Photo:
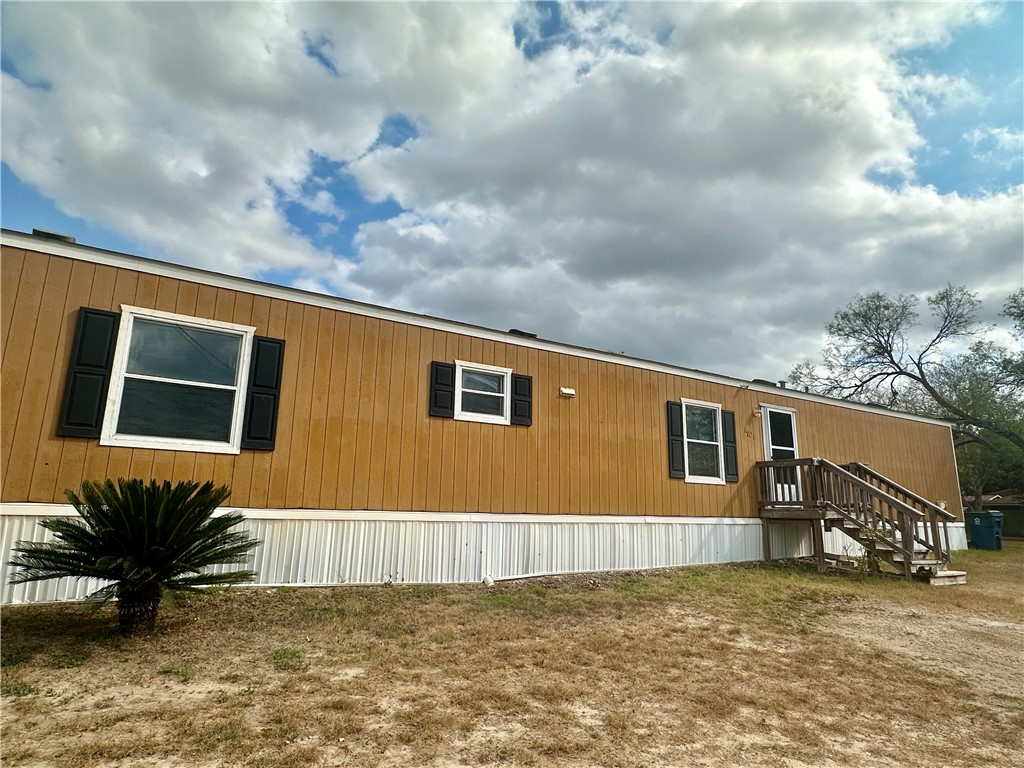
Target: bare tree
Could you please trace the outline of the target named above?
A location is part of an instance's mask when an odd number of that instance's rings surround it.
[[[978,321],[978,296],[963,287],[949,285],[926,299],[933,321],[928,331],[921,327],[917,297],[903,294],[892,296],[878,292],[858,296],[829,321],[821,366],[806,360],[791,371],[789,380],[798,387],[839,398],[879,403],[891,407],[953,420],[958,442],[1007,443],[1024,452],[1024,353],[1003,347],[986,338],[991,328]],[[1024,337],[1024,288],[1008,297],[1002,315],[1010,319],[1018,338]]]

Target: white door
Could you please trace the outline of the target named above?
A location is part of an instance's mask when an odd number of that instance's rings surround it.
[[[796,424],[796,412],[789,409],[764,405],[762,409],[762,420],[764,427],[765,453],[766,461],[785,461],[797,458]],[[801,485],[798,469],[772,469],[774,493],[773,501],[801,501]]]

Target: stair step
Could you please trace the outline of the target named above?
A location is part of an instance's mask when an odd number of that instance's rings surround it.
[[[934,586],[943,586],[962,585],[967,583],[967,575],[965,571],[945,570],[932,574],[915,574],[915,579],[926,582]]]
[[[846,534],[860,542],[860,532],[867,529],[850,524],[837,526]],[[872,541],[876,549],[892,550],[894,548],[891,542],[881,538],[876,538]],[[930,552],[927,548],[922,546],[915,541],[913,551],[916,554],[924,554]],[[892,540],[898,546],[902,546],[902,538],[898,536]]]
[[[920,567],[937,567],[945,565],[947,561],[931,558],[919,558],[915,557],[911,559],[911,563],[915,568]],[[905,559],[903,555],[895,552],[892,557],[892,561],[902,563]]]
[[[875,548],[881,550],[892,551],[897,547],[902,546],[902,542],[898,539],[892,542],[882,539],[874,539],[870,542]],[[915,546],[912,552],[916,555],[924,555],[931,551],[924,547],[919,546]],[[851,534],[851,537],[863,544],[857,536]]]
[[[940,510],[934,505],[864,465],[856,462],[836,467],[825,460],[815,459],[811,463],[833,482],[818,487],[822,492],[806,505],[806,509],[819,510],[825,532],[838,530],[861,545],[865,550],[866,558],[845,558],[826,554],[825,558],[833,568],[847,569],[867,563],[883,575],[904,576],[937,585],[966,584],[966,572],[946,570],[949,560],[944,559],[939,541],[930,546],[929,524],[934,532]],[[879,560],[900,573],[878,568]],[[816,516],[807,514],[806,518],[816,520]],[[816,547],[818,558],[822,557],[821,550]],[[759,508],[766,509],[764,501]]]

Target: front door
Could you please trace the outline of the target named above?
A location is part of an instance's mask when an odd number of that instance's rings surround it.
[[[796,424],[796,412],[788,409],[762,405],[762,419],[764,426],[765,455],[767,461],[785,461],[797,458]],[[785,468],[772,469],[774,495],[773,501],[797,501],[801,500],[799,471],[795,467],[791,469]]]

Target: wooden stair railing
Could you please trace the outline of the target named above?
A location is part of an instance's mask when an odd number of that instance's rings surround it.
[[[916,568],[942,568],[949,560],[949,539],[945,524],[953,515],[861,464],[849,465],[845,468],[821,458],[757,462],[761,495],[760,508],[795,518],[805,517],[812,509],[817,517],[838,519],[842,531],[910,578]],[[944,547],[939,527],[940,522],[946,535]]]
[[[927,524],[931,530],[931,534],[934,540],[939,541],[941,532],[941,539],[944,544],[944,551],[948,556],[950,549],[948,522],[957,519],[952,513],[889,479],[864,464],[857,462],[853,462],[841,466],[856,476],[872,484],[894,497],[922,512],[927,519]]]

